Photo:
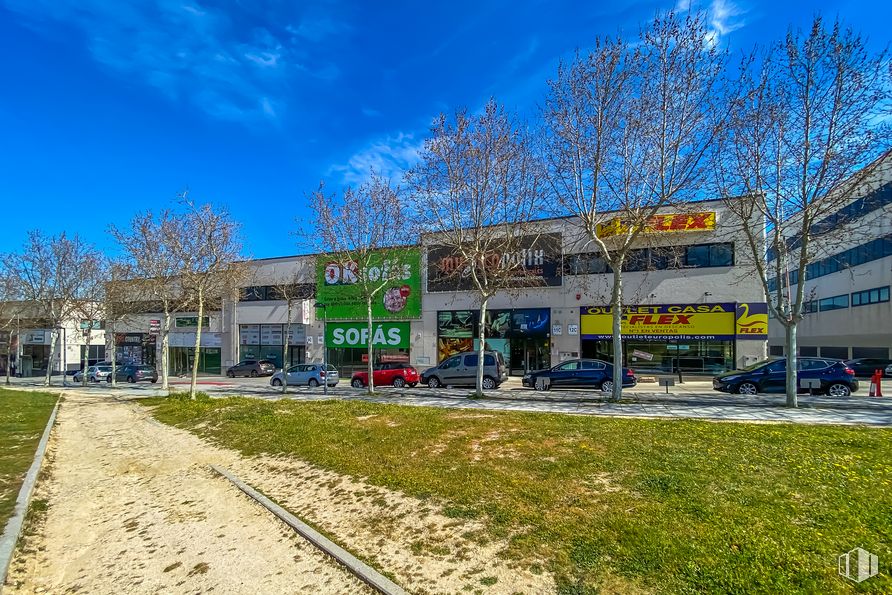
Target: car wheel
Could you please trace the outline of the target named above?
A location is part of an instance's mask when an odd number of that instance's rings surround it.
[[[436,376],[433,376],[428,379],[427,384],[429,388],[438,388],[441,386],[441,382],[439,380]]]
[[[280,387],[282,386],[282,382],[280,379],[276,378],[272,380],[271,384],[276,387]]]
[[[601,383],[600,388],[601,392],[607,392],[612,393],[614,385],[612,380],[606,380]]]
[[[135,383],[135,380],[133,376],[128,376],[127,378],[127,382],[130,383]]]
[[[492,390],[498,387],[497,386],[495,381],[492,377],[486,376],[482,379],[482,388],[485,390]]]
[[[363,381],[359,378],[353,378],[351,381],[351,386],[355,388],[360,389],[364,387],[364,385]]]
[[[311,378],[308,382],[308,386],[312,388],[318,387],[319,383],[315,378]]]
[[[414,388],[417,384],[417,382],[411,382],[413,383],[408,383],[408,385],[410,388]]]
[[[851,391],[849,387],[842,383],[835,383],[830,385],[827,389],[827,395],[834,397],[846,397],[851,395]]]
[[[250,375],[250,377],[255,378],[259,375],[258,374],[256,370],[251,370]]]
[[[395,377],[392,382],[392,385],[397,388],[401,388],[405,387],[406,383],[404,379],[400,377]]]
[[[110,374],[107,378],[107,381],[110,385],[112,382],[112,377]]]
[[[231,378],[235,378],[235,374],[234,372],[230,370],[231,371],[227,371],[227,377]]]
[[[154,384],[155,383],[157,382],[157,379],[152,379],[150,382]]]
[[[737,393],[745,395],[757,395],[758,389],[756,385],[750,382],[745,382],[738,386]]]

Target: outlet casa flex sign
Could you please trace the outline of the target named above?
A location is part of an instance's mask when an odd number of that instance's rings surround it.
[[[326,329],[326,346],[332,348],[367,348],[369,337],[367,322],[350,322],[348,323],[328,323]],[[376,348],[410,348],[410,322],[381,322],[372,324],[372,345]]]
[[[398,319],[419,318],[421,314],[420,250],[414,247],[400,250],[390,250],[370,259],[367,266],[361,267],[357,263],[338,259],[330,255],[322,255],[317,258],[316,284],[317,300],[327,305],[325,315],[328,320],[345,320],[365,319],[367,315],[367,306],[362,292],[361,279],[366,278],[376,285],[382,279],[385,283],[375,296],[372,305],[372,316],[376,319]],[[317,316],[323,316],[321,310]]]
[[[639,340],[663,340],[668,339],[702,340],[767,339],[767,305],[763,303],[719,303],[711,304],[631,305],[624,308],[621,329],[624,338]],[[607,340],[612,338],[612,308],[605,306],[595,306],[582,309],[580,319],[581,335],[583,339]]]
[[[690,232],[699,231],[710,231],[715,229],[716,221],[716,212],[696,212],[694,213],[666,214],[659,214],[651,216],[644,225],[642,233]],[[603,238],[628,233],[632,225],[630,221],[617,217],[596,226],[597,237]]]

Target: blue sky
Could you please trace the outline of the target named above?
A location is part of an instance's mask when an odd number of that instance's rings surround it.
[[[477,109],[492,95],[526,117],[533,117],[559,60],[588,45],[595,35],[637,31],[638,25],[674,2],[463,1],[437,2],[325,2],[166,0],[0,0],[0,183],[5,222],[0,251],[19,250],[29,229],[80,234],[104,249],[113,245],[105,232],[110,223],[124,225],[136,212],[172,206],[176,193],[187,186],[197,200],[225,205],[242,224],[247,255],[258,258],[304,252],[290,231],[313,222],[304,197],[323,179],[333,188],[362,179],[370,166],[395,177],[412,163],[435,114],[462,106]],[[867,36],[876,50],[889,43],[890,2],[884,1],[771,2],[751,0],[712,0],[704,3],[719,41],[736,53],[784,35],[788,26],[807,27],[816,11],[831,19],[837,15]]]

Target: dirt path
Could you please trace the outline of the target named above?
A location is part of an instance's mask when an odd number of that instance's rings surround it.
[[[224,480],[206,470],[209,463],[221,465],[319,529],[414,593],[550,593],[555,591],[553,576],[506,560],[502,554],[506,544],[490,540],[479,522],[446,517],[436,502],[419,500],[321,469],[290,457],[243,457],[236,452],[214,446],[188,432],[160,424],[142,406],[95,395],[68,395],[62,407],[48,453],[50,477],[39,482],[35,498],[49,501],[46,517],[14,560],[9,579],[9,593],[58,592],[120,593],[125,592],[366,593],[366,587],[297,537],[286,527]]]
[[[68,396],[61,408],[50,448],[50,476],[40,483],[34,498],[50,502],[45,517],[14,558],[4,593],[156,593],[160,592],[367,593],[367,588],[227,483],[207,470],[208,462],[225,462],[229,457],[190,435],[155,423],[130,404],[83,396]]]

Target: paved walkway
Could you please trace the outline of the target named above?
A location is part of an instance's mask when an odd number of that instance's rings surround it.
[[[322,388],[290,387],[285,395],[270,386],[266,378],[224,380],[215,377],[203,379],[198,388],[215,397],[239,395],[270,400],[285,398],[309,400],[334,399],[351,399],[419,406],[471,409],[506,410],[648,418],[692,418],[731,421],[864,425],[892,428],[892,398],[867,398],[864,390],[849,398],[800,395],[798,410],[787,409],[784,395],[765,395],[749,396],[724,394],[712,390],[710,380],[690,380],[670,388],[670,393],[661,392],[655,384],[640,384],[634,388],[625,390],[622,403],[606,402],[603,394],[594,390],[553,390],[544,393],[521,388],[519,379],[511,379],[498,390],[488,392],[485,399],[468,399],[471,388],[431,389],[424,387],[397,389],[388,386],[377,389],[378,395],[370,397],[343,382],[325,395]],[[112,393],[120,398],[134,398],[166,395],[157,385],[147,384],[129,385],[123,384]],[[109,386],[104,383],[83,388],[79,385],[63,389],[63,392],[85,392],[91,394],[110,394]],[[37,390],[42,389],[39,380],[17,379],[16,386]],[[892,396],[892,381],[885,380],[884,393]],[[189,389],[187,384],[174,386],[175,390]]]

